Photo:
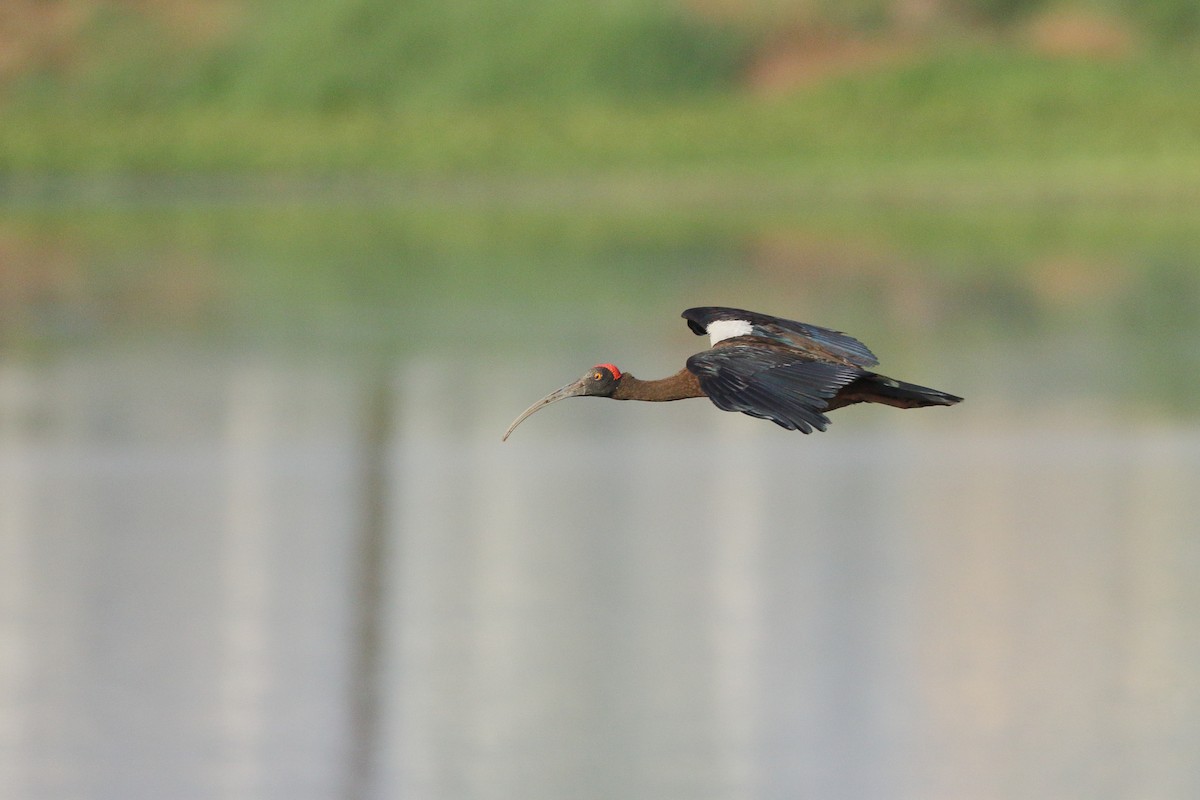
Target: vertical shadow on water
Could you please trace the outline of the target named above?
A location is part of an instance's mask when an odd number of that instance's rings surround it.
[[[361,510],[361,531],[355,569],[351,575],[352,621],[349,637],[348,696],[346,767],[343,796],[348,800],[365,800],[374,794],[376,771],[375,756],[379,740],[381,696],[380,691],[383,644],[383,605],[386,590],[384,570],[388,514],[387,501],[389,481],[388,452],[392,438],[391,395],[386,370],[376,368],[369,371],[364,382],[366,390],[362,411],[360,452]]]

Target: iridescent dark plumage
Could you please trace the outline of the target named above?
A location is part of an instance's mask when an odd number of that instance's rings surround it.
[[[544,406],[570,396],[599,396],[622,400],[665,401],[707,396],[718,408],[767,419],[787,429],[810,433],[813,429],[824,431],[830,422],[824,413],[854,403],[874,403],[906,408],[957,404],[962,398],[933,389],[892,379],[866,369],[879,363],[872,352],[858,340],[839,331],[734,308],[700,307],[686,310],[682,315],[694,333],[711,337],[712,347],[688,358],[685,370],[660,380],[642,381],[610,364],[599,365],[574,382],[543,398],[521,414],[504,435],[505,439],[524,419]]]

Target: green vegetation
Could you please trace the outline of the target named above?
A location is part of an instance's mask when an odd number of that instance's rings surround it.
[[[1082,172],[1095,168],[1094,178],[1103,182],[1105,170],[1143,172],[1133,183],[1191,180],[1200,157],[1200,103],[1194,102],[1200,67],[1174,61],[1119,66],[970,52],[880,73],[840,78],[771,103],[737,96],[670,104],[572,104],[554,108],[502,105],[479,109],[416,109],[404,112],[347,111],[333,116],[252,109],[183,108],[162,114],[27,112],[0,128],[0,170],[11,174],[50,171],[339,171],[381,169],[414,174],[578,174],[582,172],[706,170],[710,173],[824,169],[843,179],[904,166],[923,169],[934,180],[965,162],[992,166],[1001,184],[1023,173],[1044,173],[1047,161]]]
[[[581,0],[414,0],[401,4],[375,0],[274,0],[257,4],[161,5],[157,13],[104,3],[78,3],[77,25],[41,51],[32,49],[4,81],[0,173],[356,172],[385,170],[393,174],[565,176],[696,173],[754,178],[801,174],[845,188],[891,176],[906,186],[987,177],[986,184],[1026,183],[1030,191],[1082,176],[1105,187],[1177,191],[1193,186],[1200,160],[1200,64],[1171,40],[1196,41],[1185,4],[1166,0],[1126,7],[1117,2],[1082,2],[1070,7],[1108,15],[1100,37],[1083,42],[1100,53],[1043,52],[1013,32],[1055,5],[1037,0],[970,0],[941,4],[943,14],[923,22],[881,61],[840,57],[839,40],[886,44],[899,37],[893,3],[878,0],[804,5],[758,0],[721,13],[722,3],[675,4],[638,0],[598,3]],[[754,65],[771,64],[771,52],[821,52],[831,40],[833,56],[798,73],[784,91],[752,91]],[[1091,30],[1086,14],[1066,32]]]
[[[10,88],[11,101],[22,107],[57,106],[64,100],[93,112],[146,113],[195,106],[329,115],[352,109],[394,112],[414,106],[459,107],[517,101],[607,100],[676,97],[730,88],[751,45],[747,33],[735,25],[717,24],[658,0],[456,0],[407,0],[401,4],[384,0],[275,0],[235,6],[237,20],[225,34],[189,42],[164,13],[157,16],[138,8],[99,3],[80,25],[76,57],[38,60]]]

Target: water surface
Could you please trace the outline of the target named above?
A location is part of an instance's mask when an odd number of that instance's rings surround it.
[[[1198,362],[1196,230],[1158,217],[1116,223],[1100,211],[969,215],[933,231],[915,212],[803,210],[758,223],[475,210],[455,216],[383,203],[364,209],[339,198],[295,205],[218,200],[169,207],[21,206],[0,227],[6,268],[0,350],[0,798],[178,798],[1189,798],[1200,792],[1200,503],[1200,435],[1191,380]],[[742,304],[858,332],[896,375],[967,396],[955,409],[852,408],[837,412],[829,433],[805,437],[695,400],[661,406],[578,399],[540,412],[502,445],[498,436],[522,407],[602,360],[648,377],[668,374],[701,344],[676,316],[686,305]]]

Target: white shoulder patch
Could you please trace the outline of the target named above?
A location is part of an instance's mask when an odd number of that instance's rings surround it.
[[[708,324],[706,331],[710,337],[710,346],[714,346],[719,342],[731,338],[750,335],[752,331],[751,323],[746,320],[716,320]]]

